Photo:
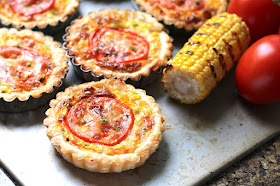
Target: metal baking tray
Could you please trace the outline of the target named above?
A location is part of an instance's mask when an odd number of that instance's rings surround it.
[[[51,144],[45,133],[46,129],[42,122],[45,117],[45,112],[48,107],[47,105],[32,111],[20,113],[0,113],[0,162],[15,180],[21,184],[30,186],[55,185],[120,185],[124,186],[139,185],[195,185],[203,183],[264,142],[279,134],[280,130],[280,103],[260,106],[249,104],[239,96],[234,83],[234,69],[232,69],[213,92],[203,102],[193,105],[183,105],[173,100],[164,92],[159,79],[151,85],[144,87],[148,94],[154,97],[156,101],[161,107],[166,119],[165,123],[166,129],[158,149],[147,161],[144,165],[138,168],[120,173],[114,173],[106,174],[94,173],[78,168],[64,160]],[[79,9],[81,15],[94,11],[106,8],[133,9],[132,1],[126,0],[116,1],[102,0],[83,0]],[[175,49],[173,55],[182,47],[192,33],[177,34],[173,33]],[[65,86],[82,83],[71,67],[66,79]],[[63,33],[60,33],[54,37],[60,40]]]

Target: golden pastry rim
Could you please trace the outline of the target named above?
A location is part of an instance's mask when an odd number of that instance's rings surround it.
[[[91,75],[98,77],[104,76],[106,78],[116,78],[126,80],[129,78],[135,80],[139,80],[143,76],[149,76],[151,72],[159,70],[162,67],[166,66],[167,62],[167,59],[171,58],[173,46],[171,42],[173,40],[166,32],[163,25],[150,15],[146,13],[133,10],[106,9],[103,9],[99,11],[95,11],[83,16],[79,19],[74,20],[71,25],[66,31],[65,37],[65,41],[64,45],[66,48],[72,35],[74,35],[78,28],[86,22],[91,17],[95,17],[107,15],[115,15],[119,14],[120,15],[127,14],[134,19],[139,20],[145,22],[149,22],[153,23],[155,27],[159,29],[161,34],[160,39],[163,46],[158,56],[162,56],[159,58],[153,59],[153,61],[147,65],[144,66],[138,71],[130,73],[131,72],[122,72],[114,71],[104,68],[97,66],[99,65],[92,64],[92,66],[88,67],[91,71]],[[80,68],[83,72],[87,72],[90,70],[85,70],[83,67],[85,60],[79,60],[68,52],[68,55],[73,58],[73,62],[76,68]],[[72,50],[69,47],[68,50]]]
[[[173,25],[178,28],[184,28],[187,30],[197,29],[208,19],[203,19],[200,21],[196,23],[187,23],[183,21],[177,20],[177,19],[164,14],[164,15],[157,13],[157,11],[155,11],[159,9],[153,9],[153,7],[148,3],[142,0],[134,0],[136,4],[136,6],[139,5],[140,9],[143,10],[152,15],[159,21],[163,21],[166,25]],[[226,11],[227,5],[228,5],[227,0],[216,0],[219,1],[223,4],[217,9],[217,12],[213,15],[212,16],[216,15],[222,12]]]
[[[106,173],[113,172],[120,172],[131,169],[135,168],[142,165],[158,147],[160,142],[162,138],[162,134],[164,130],[164,117],[161,112],[161,108],[159,106],[151,96],[146,95],[145,91],[141,89],[136,89],[131,85],[126,84],[122,80],[112,79],[105,79],[95,82],[91,82],[73,86],[68,88],[63,92],[57,93],[57,98],[52,100],[50,103],[50,108],[46,112],[46,119],[44,120],[44,124],[47,128],[47,135],[54,146],[65,159],[73,164],[78,167],[94,172]],[[127,90],[133,91],[143,97],[151,106],[154,111],[155,124],[149,137],[132,153],[120,154],[112,155],[102,154],[95,152],[90,152],[80,149],[76,146],[70,144],[65,141],[61,133],[61,127],[56,127],[56,120],[55,115],[60,104],[68,98],[77,90],[79,90],[89,86],[93,87],[97,84],[105,84],[108,83],[114,83],[114,85],[123,87],[124,92]]]
[[[4,99],[5,101],[10,102],[17,98],[21,101],[25,101],[29,99],[30,97],[31,96],[35,98],[39,98],[43,93],[51,93],[53,90],[55,86],[59,86],[62,84],[62,80],[66,75],[69,69],[68,63],[69,59],[66,55],[66,50],[62,48],[61,47],[61,43],[54,41],[52,37],[44,35],[42,32],[34,31],[28,29],[24,29],[19,31],[17,29],[13,28],[9,29],[5,28],[1,28],[0,31],[0,35],[5,35],[24,36],[28,36],[35,39],[35,40],[40,41],[49,47],[53,52],[53,58],[57,60],[55,60],[51,61],[55,64],[55,67],[52,71],[45,85],[42,85],[30,91],[26,91],[18,93],[14,92],[8,93],[10,94],[4,93],[0,93],[0,97]]]
[[[63,23],[68,20],[69,17],[75,13],[77,8],[79,7],[79,2],[82,0],[71,0],[67,7],[67,11],[66,9],[63,14],[60,14],[56,16],[56,19],[42,19],[39,21],[34,21],[26,22],[18,20],[11,20],[8,18],[0,15],[0,23],[1,23],[5,26],[11,25],[16,28],[21,28],[32,29],[36,27],[40,28],[38,29],[43,29],[47,27],[47,26],[51,26],[53,27]]]

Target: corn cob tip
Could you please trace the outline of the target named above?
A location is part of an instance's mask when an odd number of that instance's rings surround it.
[[[202,100],[203,99],[203,95],[198,96],[200,95],[202,91],[200,89],[199,83],[194,77],[189,74],[186,74],[183,70],[176,68],[178,69],[169,68],[171,69],[164,69],[164,74],[166,74],[162,80],[162,83],[164,86],[165,91],[169,93],[170,97],[181,102],[182,103],[189,104],[196,103]]]
[[[199,84],[196,79],[192,76],[188,74],[184,74],[186,73],[180,69],[170,69],[170,70],[167,74],[162,80],[162,84],[164,85],[165,89],[165,91],[169,93],[170,97],[181,102],[182,103],[186,103],[186,104],[198,102],[197,95],[199,94],[200,90],[199,91],[200,87]],[[166,73],[166,70],[164,70],[164,73]],[[187,96],[188,94],[187,99],[186,98],[186,94]],[[168,91],[171,90],[173,91]]]

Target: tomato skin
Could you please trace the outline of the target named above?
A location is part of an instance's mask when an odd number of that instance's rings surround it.
[[[250,102],[257,104],[267,104],[272,103],[280,99],[280,51],[280,35],[269,35],[257,41],[248,48],[242,56],[239,61],[236,68],[235,75],[235,82],[240,95]]]
[[[18,92],[25,91],[29,91],[38,87],[42,82],[37,81],[42,77],[47,78],[51,72],[52,67],[48,66],[49,61],[49,57],[38,54],[37,52],[27,48],[15,46],[0,46],[0,57],[4,59],[9,59],[10,62],[5,62],[4,60],[0,61],[0,81],[11,85],[11,89]],[[32,62],[31,66],[27,66],[27,62]],[[3,70],[7,68],[7,71]],[[27,76],[24,74],[27,72]]]
[[[50,9],[54,5],[55,1],[56,0],[40,0],[42,1],[34,0],[6,0],[8,5],[10,6],[13,11],[21,15],[22,16],[31,16],[42,13]]]
[[[89,45],[91,49],[92,57],[96,59],[98,62],[109,63],[127,63],[139,60],[143,60],[147,59],[149,51],[149,44],[147,40],[143,37],[136,33],[126,30],[117,28],[107,27],[99,27],[92,33],[89,39]],[[132,46],[127,46],[127,49],[131,50],[129,51],[131,52],[126,51],[125,53],[125,49],[117,49],[118,47],[116,48],[117,45],[121,46],[123,46],[123,44],[116,44],[119,42],[117,41],[112,39],[113,43],[109,42],[105,46],[104,43],[109,41],[102,41],[103,36],[106,32],[110,32],[114,31],[115,35],[119,36],[118,40],[121,41],[127,39],[128,41],[126,42],[130,42],[133,43]],[[128,48],[131,47],[135,45],[136,47],[134,52],[132,48]],[[110,54],[106,54],[106,51],[109,51]],[[124,54],[126,54],[126,57],[124,57]]]
[[[71,108],[66,117],[66,125],[69,130],[73,134],[79,138],[87,142],[110,146],[113,146],[120,143],[123,139],[124,140],[133,127],[135,118],[133,111],[129,106],[119,101],[112,98],[106,97],[93,97],[93,96],[86,99],[82,99]],[[111,109],[107,110],[103,108],[107,107],[108,109],[108,104],[121,112],[121,114],[117,114],[112,120],[106,116],[116,112]],[[116,132],[116,125],[120,127]],[[84,123],[80,123],[84,118]],[[123,114],[124,118],[119,117]],[[107,122],[101,123],[102,120]],[[103,106],[106,104],[107,102],[107,106]],[[116,118],[119,118],[117,122]],[[87,130],[84,129],[87,128]]]
[[[280,23],[280,6],[276,5],[272,0],[231,0],[228,7],[228,12],[230,13],[234,13],[241,17],[246,23],[249,28],[250,32],[251,39],[251,43],[253,43],[259,39],[267,35],[276,33],[278,28],[278,26]]]

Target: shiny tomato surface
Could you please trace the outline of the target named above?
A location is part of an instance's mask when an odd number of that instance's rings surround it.
[[[246,23],[250,30],[251,42],[252,43],[261,38],[267,35],[276,33],[279,25],[280,23],[280,6],[276,5],[272,0],[231,0],[228,7],[228,12],[230,13],[234,13],[241,17]]]
[[[280,99],[280,39],[280,35],[269,35],[257,41],[252,45],[248,48],[242,56],[237,66],[235,74],[235,79],[236,85],[241,96],[253,103],[260,104],[266,104],[274,102]]]

